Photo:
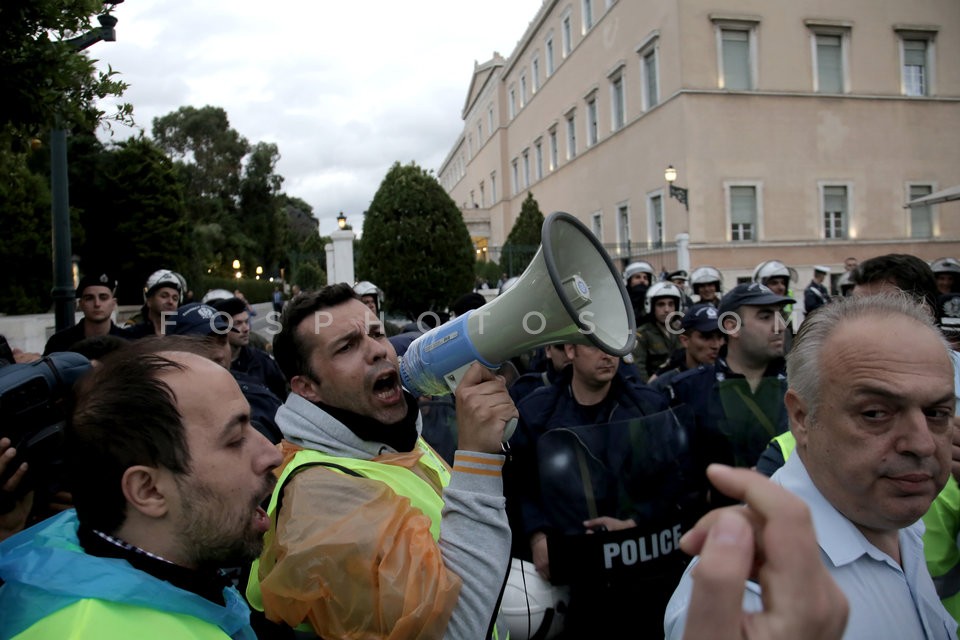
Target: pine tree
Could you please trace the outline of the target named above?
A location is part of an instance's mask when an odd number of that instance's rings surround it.
[[[544,217],[532,193],[528,192],[527,196],[523,202],[520,213],[504,244],[500,263],[504,271],[511,277],[518,275],[527,267],[539,248]]]

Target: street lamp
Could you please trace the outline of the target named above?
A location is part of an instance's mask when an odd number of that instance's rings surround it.
[[[241,265],[240,261],[238,259],[234,259],[232,263],[232,268],[235,270],[239,270]]]
[[[53,281],[52,296],[54,303],[56,332],[75,326],[75,292],[72,270],[72,253],[69,211],[69,189],[68,184],[66,131],[58,115],[50,134],[51,162],[51,190],[52,204],[51,211],[53,258]],[[65,45],[78,52],[102,40],[111,42],[116,40],[115,26],[119,20],[110,14],[101,14],[97,17],[101,26],[79,36],[56,43]],[[104,1],[104,5],[120,4],[123,0]]]
[[[263,273],[263,267],[258,265],[256,268],[256,280],[260,280],[261,276]]]
[[[340,230],[345,230],[347,225],[346,221],[346,217],[341,210],[337,218],[338,226]]]
[[[668,165],[664,173],[665,179],[669,185],[669,196],[675,198],[684,205],[686,210],[689,211],[688,202],[688,189],[677,186],[673,183],[677,180],[677,171],[672,165]]]

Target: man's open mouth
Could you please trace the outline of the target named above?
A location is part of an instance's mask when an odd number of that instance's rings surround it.
[[[396,370],[389,370],[384,372],[375,379],[373,386],[373,392],[379,399],[392,399],[394,395],[399,392],[399,376]]]

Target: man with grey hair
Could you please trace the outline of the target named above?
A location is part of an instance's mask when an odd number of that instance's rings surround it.
[[[785,399],[797,451],[771,479],[804,500],[811,511],[823,561],[850,603],[850,616],[845,638],[955,638],[957,625],[941,605],[923,560],[922,527],[918,522],[946,482],[950,472],[952,419],[955,403],[952,366],[945,343],[928,314],[906,295],[881,295],[849,299],[824,307],[804,323],[787,361],[789,386]],[[689,568],[669,604],[665,622],[667,638],[681,638],[693,580]],[[760,583],[747,582],[743,603],[746,611],[762,611]],[[887,340],[890,335],[910,336],[910,340]]]

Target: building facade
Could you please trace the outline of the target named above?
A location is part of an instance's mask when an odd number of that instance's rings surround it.
[[[593,230],[620,264],[647,255],[657,269],[678,267],[673,251],[657,252],[687,234],[691,267],[713,265],[724,271],[726,288],[749,276],[758,263],[774,257],[799,269],[802,288],[816,263],[834,265],[838,274],[846,257],[864,258],[890,252],[913,253],[928,260],[960,254],[960,203],[908,209],[907,201],[960,183],[960,3],[955,0],[850,0],[840,3],[809,0],[775,4],[758,0],[604,0],[546,0],[508,59],[499,56],[476,66],[462,112],[464,127],[437,176],[461,208],[480,255],[495,260],[529,191],[545,213],[567,210]],[[672,191],[664,176],[668,165],[677,171]]]

